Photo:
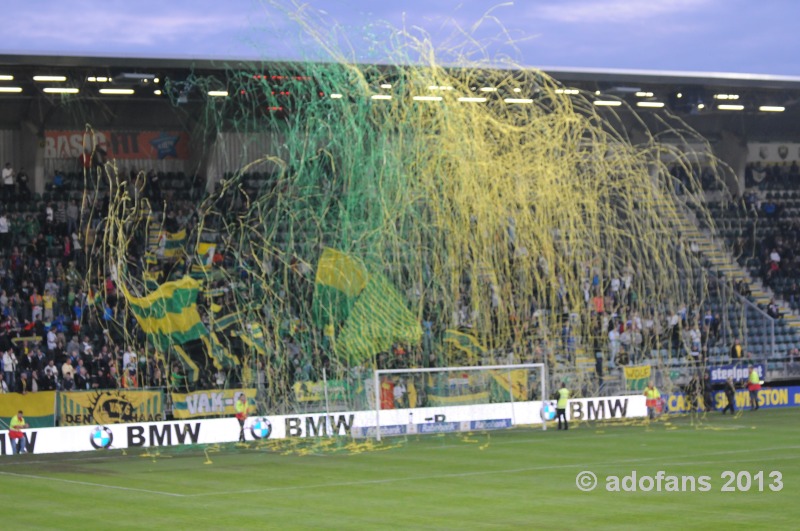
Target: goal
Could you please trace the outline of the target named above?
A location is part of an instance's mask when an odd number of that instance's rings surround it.
[[[542,419],[542,406],[547,399],[546,388],[546,369],[542,363],[483,366],[375,370],[373,381],[375,428],[368,433],[381,441],[381,436],[414,433],[437,433],[508,428],[516,425],[541,423],[543,429],[547,428]]]

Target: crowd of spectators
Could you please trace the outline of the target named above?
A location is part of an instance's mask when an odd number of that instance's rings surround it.
[[[750,186],[743,195],[742,200],[729,202],[726,208],[711,208],[718,223],[732,228],[727,234],[733,255],[738,258],[740,264],[747,267],[794,310],[800,310],[800,195],[795,191],[774,192],[759,190],[768,184],[767,190],[790,189],[800,183],[800,168],[796,161],[761,166],[760,162],[748,165],[747,181]]]
[[[119,388],[162,387],[184,381],[180,364],[165,367],[164,362],[149,351],[143,334],[132,317],[121,323],[122,307],[113,276],[106,271],[104,257],[91,254],[96,240],[101,240],[109,205],[105,192],[69,195],[70,185],[58,171],[49,186],[58,200],[36,202],[34,208],[22,209],[18,206],[37,199],[8,164],[15,186],[4,186],[0,219],[0,347],[4,390],[26,392],[47,389],[73,390]],[[599,368],[642,362],[653,350],[667,349],[671,355],[702,362],[710,349],[732,339],[722,329],[722,318],[699,305],[674,307],[645,303],[636,288],[636,270],[630,264],[614,272],[586,266],[582,290],[591,324],[588,329],[564,316],[561,337],[548,338],[531,329],[525,361],[552,361],[554,352],[562,353],[568,362],[574,362],[577,345],[583,343],[587,351],[600,353]],[[305,342],[304,324],[295,319],[279,324],[281,348],[289,365],[288,383],[318,379],[323,368],[337,370],[323,340]],[[136,198],[145,197],[160,215],[166,232],[195,231],[199,220],[197,202],[177,200],[163,193],[160,173],[150,171],[143,177],[132,169],[128,181],[143,183],[132,190]],[[155,267],[146,266],[147,243],[140,237],[132,241],[128,263],[134,274],[155,275],[155,284],[189,274],[190,264],[160,260]],[[379,368],[435,365],[437,361],[430,346],[433,331],[427,325],[422,347],[397,345],[377,358]],[[236,262],[220,242],[213,258],[214,265],[228,270],[227,277],[247,282],[249,264]],[[199,387],[220,387],[236,378],[209,367],[202,369]],[[273,367],[283,365],[284,361],[269,357],[259,361],[254,376],[262,387]],[[231,214],[244,206],[229,197],[217,210]],[[210,230],[222,225],[222,221],[212,217],[204,220]],[[776,252],[783,263],[789,253],[776,241]],[[237,306],[232,293],[227,294],[219,303]],[[290,294],[308,287],[289,286]],[[209,287],[224,287],[225,279]],[[94,284],[86,279],[101,279]],[[206,307],[212,302],[200,300]]]
[[[792,162],[784,161],[780,163],[764,164],[760,162],[750,163],[745,166],[745,186],[748,188],[771,189],[783,189],[796,187],[800,180],[800,167],[794,159]]]
[[[0,391],[27,393],[42,390],[79,390],[152,387],[164,386],[166,382],[164,362],[145,354],[144,343],[124,343],[122,334],[115,337],[110,323],[117,303],[116,287],[110,278],[103,286],[87,284],[88,258],[83,250],[91,247],[101,215],[95,221],[90,218],[91,211],[100,212],[109,205],[102,193],[96,195],[77,193],[71,197],[66,193],[66,184],[60,172],[56,172],[48,186],[52,200],[46,203],[30,192],[25,171],[15,172],[11,163],[7,163],[0,177],[3,182],[0,217]],[[79,197],[86,197],[79,207]]]

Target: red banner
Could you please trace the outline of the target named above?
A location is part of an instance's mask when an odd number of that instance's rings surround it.
[[[46,131],[45,150],[44,158],[49,159],[76,159],[83,154],[85,149],[92,150],[93,142],[96,142],[98,148],[105,151],[108,159],[150,159],[154,160],[171,159],[187,160],[189,156],[189,135],[183,132],[167,131],[95,131],[91,134],[84,131]]]

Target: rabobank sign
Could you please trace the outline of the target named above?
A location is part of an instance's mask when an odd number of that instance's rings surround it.
[[[460,422],[444,422],[440,423],[436,423],[422,424],[418,425],[417,429],[419,433],[449,433],[456,432],[460,430]]]
[[[495,419],[493,420],[484,420],[474,421],[470,422],[470,430],[492,430],[503,429],[511,427],[512,423],[511,419]]]

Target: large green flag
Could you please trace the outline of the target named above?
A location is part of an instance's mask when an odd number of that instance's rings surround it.
[[[356,300],[336,342],[337,348],[347,355],[352,363],[359,363],[381,352],[390,350],[394,343],[418,344],[422,337],[422,329],[417,319],[407,307],[404,299],[383,275],[370,273],[353,258],[344,253],[330,249],[325,249],[320,259],[316,280],[318,284],[333,288]]]
[[[365,288],[369,274],[365,268],[353,258],[346,254],[326,247],[323,252],[318,263],[316,278],[316,283],[334,288],[350,296],[357,296]]]

